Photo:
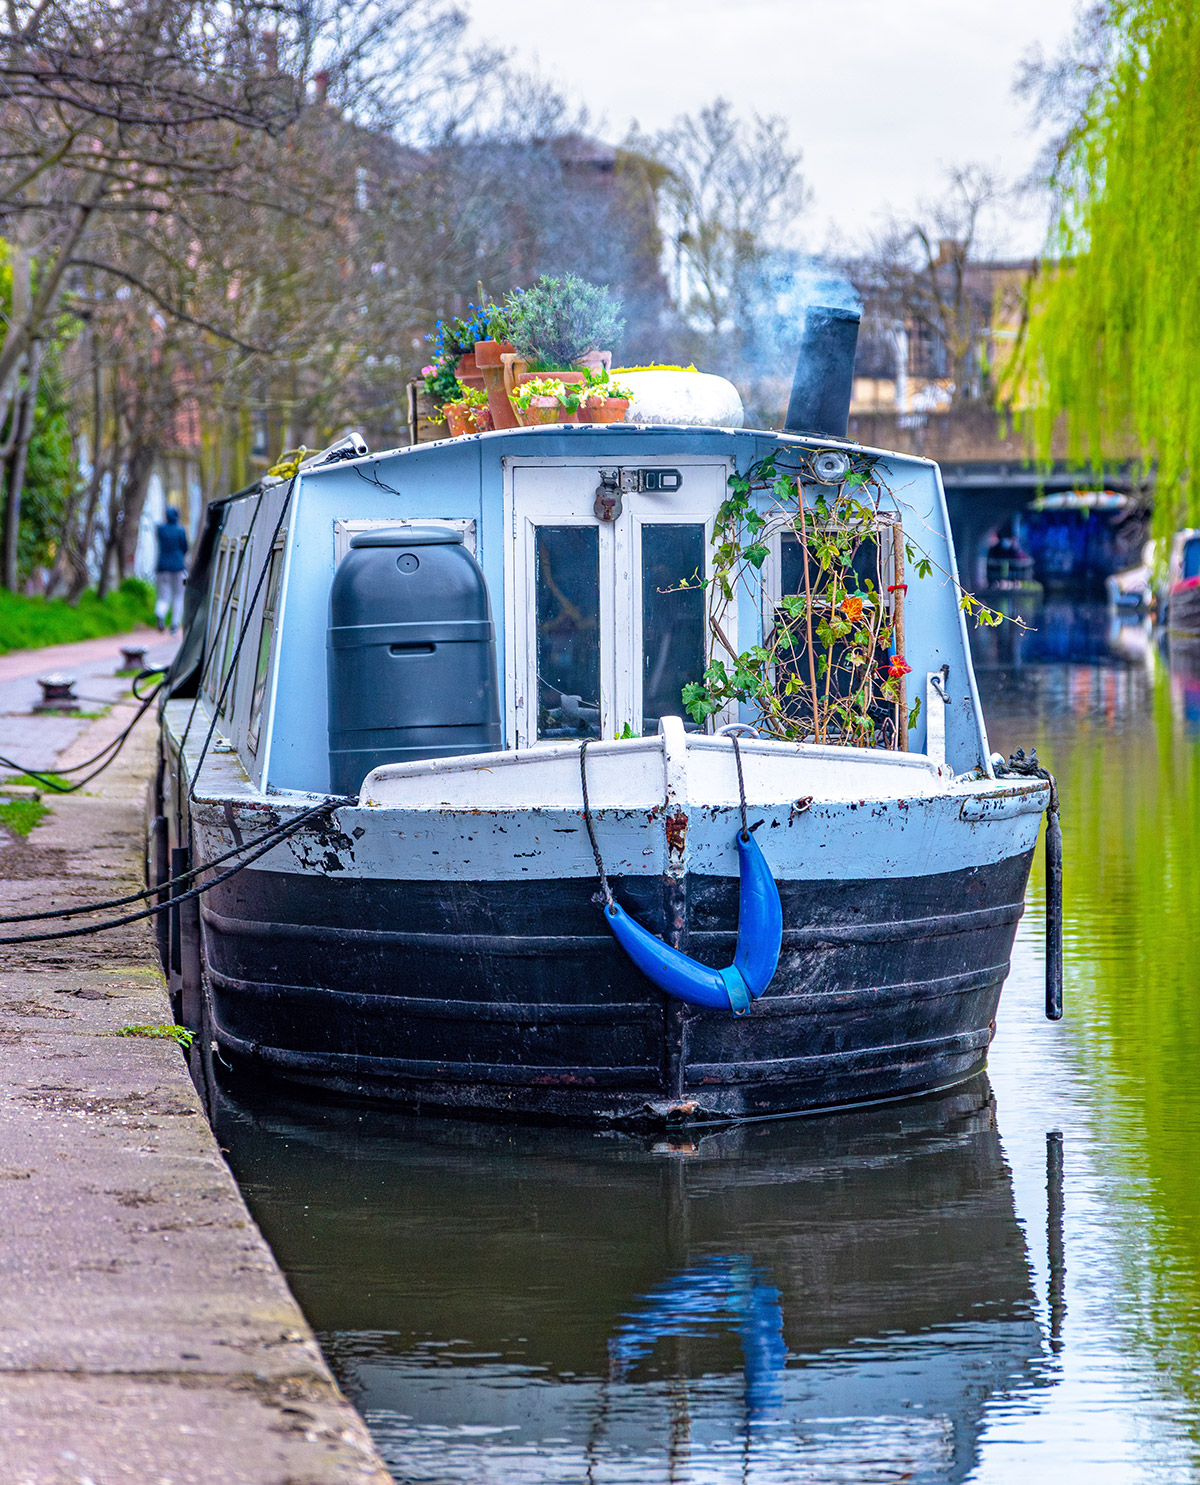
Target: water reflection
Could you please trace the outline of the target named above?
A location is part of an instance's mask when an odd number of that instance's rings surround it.
[[[1200,747],[1200,644],[1154,644],[1151,664],[1114,670],[1107,642],[1089,664],[987,675],[981,689],[995,748],[1034,743],[1059,780],[1064,835],[1066,995],[1063,1050],[1078,1096],[1089,1151],[1109,1215],[1106,1243],[1120,1280],[1113,1296],[1130,1353],[1146,1359],[1161,1386],[1185,1401],[1193,1444],[1200,1449],[1200,1166],[1200,1088],[1195,1065],[1200,1036],[1197,951],[1200,941]],[[1040,852],[1031,882],[1030,917],[1039,918],[1042,887]]]
[[[724,1131],[682,1146],[577,1131],[491,1127],[293,1103],[261,1107],[221,1092],[215,1117],[221,1142],[341,1381],[366,1417],[397,1478],[406,1481],[962,1481],[975,1466],[986,1409],[1030,1395],[1054,1374],[1034,1308],[1030,1271],[986,1078],[949,1097],[833,1119],[781,1122]]]
[[[1074,602],[1066,599],[1002,594],[992,602],[1011,622],[971,632],[971,649],[978,674],[1001,670],[1020,672],[1024,667],[1078,665],[1137,665],[1154,667],[1154,630],[1149,617],[1112,611],[1105,604]]]

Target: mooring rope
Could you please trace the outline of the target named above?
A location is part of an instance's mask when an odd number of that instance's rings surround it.
[[[241,849],[255,848],[252,854],[202,885],[142,910],[100,923],[36,934],[0,937],[0,946],[48,941],[81,936],[104,931],[157,915],[201,895],[232,877],[296,832],[318,814],[345,804],[343,799],[325,799],[289,820],[247,843]],[[206,863],[196,871],[208,870],[212,863]],[[160,887],[149,891],[163,891]]]
[[[580,765],[583,802],[583,816],[594,858],[601,889],[606,906],[613,907],[614,901],[595,832],[590,804],[586,766],[586,755],[588,744],[594,739],[586,738],[581,741],[580,756]],[[750,838],[747,814],[747,806],[742,763],[737,733],[731,731],[727,733],[722,729],[722,735],[728,735],[733,746],[737,770],[741,827],[741,839],[747,842]]]
[[[614,901],[595,833],[590,806],[586,767],[586,750],[591,739],[586,738],[581,742],[580,757],[580,765],[583,800],[583,815],[594,857],[601,888],[606,908],[612,910]]]
[[[729,733],[730,739],[733,745],[737,769],[739,793],[741,824],[741,838],[744,843],[750,839],[747,821],[747,807],[742,765],[737,733]]]
[[[160,682],[158,687],[144,698],[140,698],[139,710],[125,728],[96,754],[81,763],[65,768],[35,768],[24,765],[0,754],[0,765],[14,769],[37,782],[38,786],[52,793],[67,794],[75,792],[95,778],[115,760],[135,726],[155,699],[164,682]],[[89,774],[70,785],[58,781],[62,778],[87,768],[101,759],[105,760]]]

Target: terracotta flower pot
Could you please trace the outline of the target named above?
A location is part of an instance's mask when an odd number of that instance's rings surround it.
[[[485,366],[482,371],[492,420],[492,427],[498,430],[518,428],[519,422],[504,383],[504,367],[499,361],[495,366]]]
[[[483,376],[477,365],[474,349],[459,358],[456,370],[456,377],[461,385],[473,387],[482,390],[484,386]]]
[[[515,352],[511,353],[502,353],[501,358],[504,382],[504,389],[507,395],[511,395],[516,389],[518,376],[528,370],[528,363]]]
[[[462,403],[453,404],[449,403],[442,407],[448,429],[451,437],[458,437],[474,431],[469,409]]]
[[[502,366],[501,355],[515,353],[515,348],[508,342],[492,340],[481,340],[476,342],[474,353],[476,365],[481,371],[490,368]]]
[[[611,370],[612,351],[601,351],[594,348],[580,357],[576,365],[594,373],[603,370]]]
[[[631,402],[627,399],[607,398],[589,399],[588,408],[591,423],[614,424],[624,422]]]
[[[548,397],[533,397],[527,409],[517,409],[523,426],[531,427],[552,424],[558,422],[558,415],[563,409],[557,399]]]
[[[490,406],[471,408],[471,415],[475,432],[483,432],[494,431],[494,424]]]

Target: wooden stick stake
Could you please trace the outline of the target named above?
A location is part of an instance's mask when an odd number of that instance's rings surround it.
[[[893,553],[893,639],[895,654],[905,656],[905,600],[906,594],[904,536],[901,520],[896,520],[892,527]],[[895,730],[897,751],[908,752],[908,717],[906,676],[901,676],[897,683],[896,721]]]

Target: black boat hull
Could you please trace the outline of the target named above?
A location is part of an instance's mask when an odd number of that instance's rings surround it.
[[[246,870],[207,894],[202,911],[205,1001],[210,1034],[223,1054],[281,1078],[345,1095],[392,1100],[408,1107],[591,1122],[649,1123],[757,1117],[839,1107],[910,1096],[953,1085],[979,1071],[985,1061],[1030,867],[1031,851],[985,866],[904,879],[782,881],[784,945],[776,978],[746,1018],[690,1009],[669,1000],[634,969],[605,927],[589,880],[407,882]],[[643,922],[708,964],[729,963],[737,934],[737,879],[691,876],[682,884],[646,878],[615,883],[618,899]]]

